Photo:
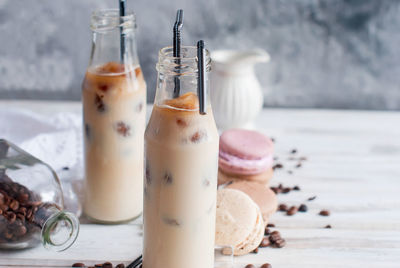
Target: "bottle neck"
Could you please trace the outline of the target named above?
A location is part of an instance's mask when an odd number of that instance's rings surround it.
[[[95,11],[92,15],[91,23],[92,35],[92,46],[89,66],[92,67],[103,65],[109,62],[117,62],[135,66],[139,64],[137,53],[135,33],[136,26],[134,13],[130,12],[124,17],[119,17],[119,10],[111,9]]]
[[[41,221],[37,223],[41,229],[41,236],[42,242],[45,248],[56,251],[62,251],[68,249],[75,241],[78,235],[79,231],[79,221],[74,214],[67,212],[62,211],[55,207],[44,208],[46,209],[42,213]]]
[[[156,94],[154,103],[157,105],[162,105],[167,100],[176,98],[190,92],[197,95],[198,87],[197,51],[196,47],[191,47],[185,46],[181,48],[181,53],[182,57],[176,58],[172,56],[173,51],[171,47],[167,47],[160,50],[159,55],[159,60],[157,66],[158,73]],[[209,82],[208,75],[206,75],[205,80],[207,90],[206,95],[207,103],[209,103]],[[210,62],[209,53],[207,52],[206,66],[207,74],[210,72]]]

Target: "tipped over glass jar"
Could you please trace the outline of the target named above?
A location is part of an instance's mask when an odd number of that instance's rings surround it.
[[[20,249],[32,247],[42,243],[45,248],[57,251],[62,251],[70,247],[75,241],[78,235],[79,229],[79,222],[75,215],[64,211],[64,204],[63,195],[60,182],[56,174],[50,166],[14,145],[6,140],[0,139],[0,249]]]

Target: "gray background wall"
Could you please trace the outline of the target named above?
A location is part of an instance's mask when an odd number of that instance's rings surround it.
[[[230,48],[243,49],[257,47],[266,49],[272,55],[272,61],[268,64],[257,66],[257,72],[265,91],[265,102],[267,106],[378,109],[400,109],[400,0],[299,0],[295,1],[281,0],[215,0],[201,1],[128,0],[128,6],[136,12],[138,25],[138,47],[141,63],[149,89],[148,100],[153,101],[156,77],[155,68],[158,49],[171,43],[171,31],[174,20],[176,9],[183,8],[185,12],[185,23],[183,33],[183,44],[193,44],[200,38],[205,40],[211,49]],[[89,28],[90,12],[96,8],[117,7],[117,0],[0,0],[0,98],[69,99],[80,99],[80,86],[88,60],[91,36]]]

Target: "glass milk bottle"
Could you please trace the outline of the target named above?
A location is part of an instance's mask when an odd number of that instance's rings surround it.
[[[159,56],[159,61],[157,65],[158,75],[158,84],[153,111],[145,133],[146,170],[144,192],[144,235],[143,268],[214,268],[214,242],[219,138],[211,108],[207,106],[205,115],[199,114],[199,102],[197,94],[197,68],[196,47],[181,47],[181,63],[177,64],[171,47],[161,49]],[[176,76],[179,80],[180,90],[179,94],[174,95]],[[210,70],[210,59],[207,52],[206,57],[206,71]]]
[[[119,10],[101,10],[93,13],[91,20],[91,28],[93,32],[91,59],[82,85],[84,135],[85,151],[85,169],[86,185],[84,211],[87,216],[96,222],[105,223],[118,223],[130,220],[140,215],[142,211],[143,201],[143,161],[146,97],[146,85],[139,64],[135,41],[135,18],[133,13],[127,13],[124,17],[119,17]]]

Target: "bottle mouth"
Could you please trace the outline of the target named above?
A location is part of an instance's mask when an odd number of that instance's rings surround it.
[[[183,75],[197,75],[198,70],[197,61],[198,63],[197,54],[197,46],[181,46],[181,57],[173,57],[173,46],[163,47],[159,52],[159,60],[156,66],[157,71],[166,74],[174,75],[178,76]],[[205,68],[208,73],[211,69],[211,61],[210,54],[207,49],[205,55],[206,60],[206,64]]]
[[[54,214],[48,218],[44,225],[42,229],[42,242],[45,248],[50,250],[59,251],[57,252],[63,251],[69,248],[76,240],[79,233],[79,221],[74,214],[67,212],[60,211],[60,212]]]
[[[126,12],[125,16],[119,16],[119,9],[100,9],[93,12],[91,18],[91,27],[92,31],[103,33],[115,30],[117,28],[122,28],[125,34],[130,31],[133,31],[136,27],[136,18],[134,12],[130,11]]]

